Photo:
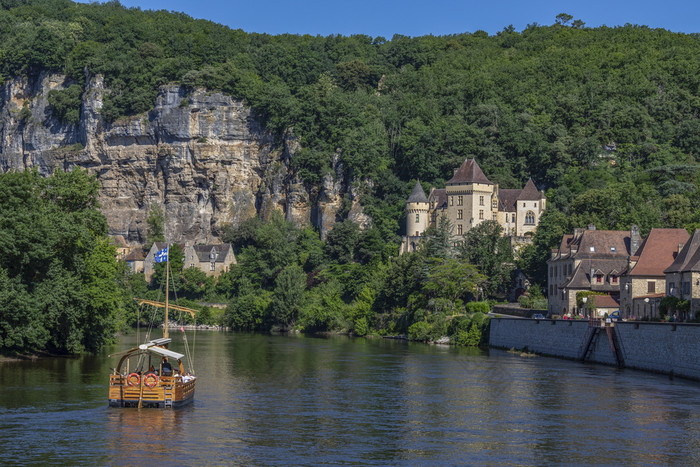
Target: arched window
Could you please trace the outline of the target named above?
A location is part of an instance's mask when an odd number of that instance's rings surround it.
[[[531,211],[527,211],[526,215],[525,216],[525,225],[534,225],[535,223],[535,214]]]

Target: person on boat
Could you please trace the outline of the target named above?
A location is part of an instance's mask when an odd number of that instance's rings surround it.
[[[172,374],[172,369],[171,365],[167,359],[167,356],[163,358],[162,366],[162,370],[163,376],[171,376]]]

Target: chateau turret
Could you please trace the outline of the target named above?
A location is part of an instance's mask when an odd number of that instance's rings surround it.
[[[428,226],[428,200],[419,181],[417,181],[413,190],[406,203],[407,219],[407,235],[414,236],[422,236],[424,233]]]
[[[428,199],[419,181],[417,181],[415,186],[406,202],[407,222],[406,220],[406,235],[403,239],[400,250],[401,254],[408,251],[415,251],[429,224],[429,204]]]

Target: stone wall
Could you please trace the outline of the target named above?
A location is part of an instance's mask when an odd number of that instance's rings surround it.
[[[638,322],[618,322],[614,327],[622,354],[625,367],[635,369],[679,376],[700,381],[700,361],[697,357],[700,353],[700,325]],[[526,349],[539,354],[568,359],[577,359],[580,355],[588,327],[588,321],[566,320],[542,320],[507,318],[492,318],[490,330],[490,346],[498,348],[522,350]],[[588,361],[616,366],[616,359],[605,329],[601,329]]]

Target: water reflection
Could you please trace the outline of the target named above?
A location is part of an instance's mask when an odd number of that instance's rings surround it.
[[[0,453],[5,463],[115,464],[140,465],[165,463],[183,465],[212,464],[252,464],[257,465],[343,463],[376,464],[547,464],[551,463],[612,464],[700,464],[700,400],[695,383],[630,371],[543,358],[526,358],[500,351],[485,353],[383,340],[315,339],[301,337],[214,333],[197,333],[194,359],[199,381],[194,405],[175,411],[107,408],[107,376],[114,362],[104,357],[62,358],[0,364]],[[126,336],[109,353],[133,347],[134,336]]]

